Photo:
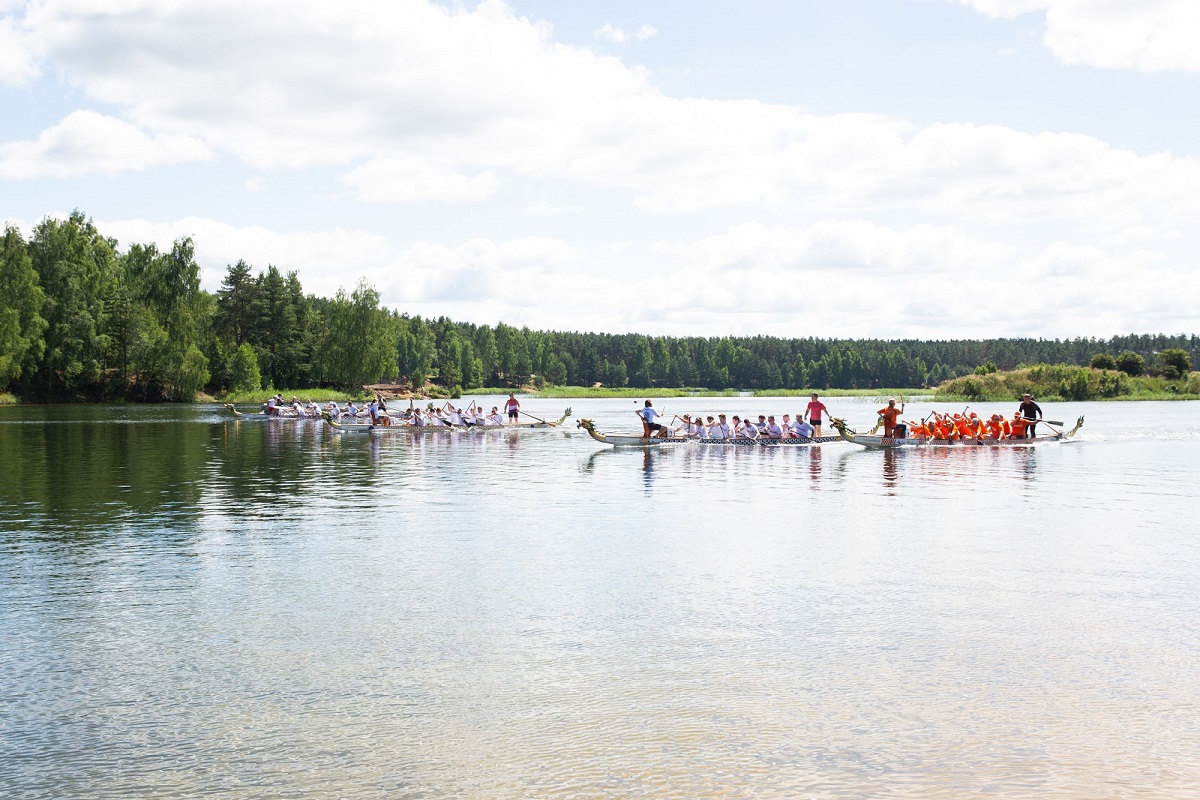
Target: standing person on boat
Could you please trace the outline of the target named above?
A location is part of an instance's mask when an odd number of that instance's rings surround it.
[[[824,404],[819,401],[817,393],[812,393],[810,401],[807,406],[804,418],[813,426],[816,436],[820,436],[823,415],[829,415],[829,410]]]
[[[510,424],[517,424],[519,415],[520,405],[519,401],[515,398],[515,394],[510,392],[505,404],[508,419]]]
[[[1030,393],[1025,393],[1021,404],[1018,411],[1028,424],[1028,434],[1029,438],[1036,438],[1036,429],[1037,421],[1042,419],[1043,415],[1039,405],[1035,402]]]
[[[887,406],[877,412],[883,420],[884,432],[884,437],[889,438],[893,437],[899,417],[903,413],[905,404],[902,401],[899,409],[896,408],[896,399],[889,397]]]
[[[660,424],[653,421],[660,416],[657,411],[653,408],[651,400],[646,400],[643,409],[634,412],[642,418],[643,428],[643,438],[651,438],[657,431],[660,435],[662,439],[664,427]]]

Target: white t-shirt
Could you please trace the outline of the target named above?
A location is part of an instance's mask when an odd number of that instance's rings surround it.
[[[709,438],[720,439],[725,439],[730,437],[731,431],[729,425],[726,423],[718,423],[709,428]]]
[[[639,412],[648,424],[653,422],[659,416],[658,412],[652,407],[645,407]]]

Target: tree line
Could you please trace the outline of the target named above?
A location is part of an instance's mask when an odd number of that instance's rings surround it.
[[[970,373],[1041,363],[1087,365],[1098,355],[1154,369],[1161,351],[1182,350],[1198,364],[1200,340],[1196,335],[1129,335],[1109,339],[863,340],[758,336],[682,337],[548,331],[413,316],[380,306],[380,294],[366,281],[329,299],[304,292],[299,276],[270,265],[261,271],[242,261],[230,265],[216,294],[202,290],[193,241],[182,237],[166,252],[151,244],[132,244],[123,250],[78,210],[65,219],[45,218],[26,240],[16,227],[6,226],[0,248],[0,386],[26,400],[193,400],[199,392],[253,391],[265,388],[356,388],[383,380],[397,380],[418,388],[430,381],[449,390],[534,384],[765,389],[924,387]]]

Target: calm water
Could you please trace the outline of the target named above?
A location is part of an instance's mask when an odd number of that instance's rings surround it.
[[[868,452],[846,444],[796,449],[612,451],[574,430],[428,439],[332,435],[321,427],[227,421],[212,407],[49,407],[0,410],[0,796],[24,798],[193,797],[654,797],[1064,797],[1194,797],[1200,781],[1200,494],[1194,468],[1200,455],[1200,403],[1052,404],[1048,418],[1088,421],[1079,442],[1000,452]],[[794,413],[800,401],[749,398],[655,402],[668,412]],[[608,430],[636,430],[632,401],[573,401],[574,411]],[[874,403],[835,399],[828,404],[863,430],[873,422]],[[527,411],[556,419],[566,402],[526,401]]]

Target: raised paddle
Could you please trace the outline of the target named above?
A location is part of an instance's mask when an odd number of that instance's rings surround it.
[[[523,411],[518,412],[535,420],[544,424],[550,425],[553,424],[545,420]]]

